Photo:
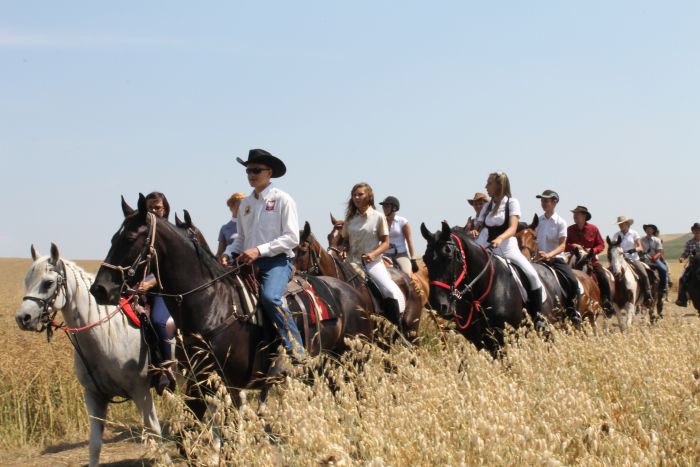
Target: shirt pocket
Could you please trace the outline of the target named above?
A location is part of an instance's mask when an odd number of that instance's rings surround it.
[[[266,210],[264,208],[260,215],[259,220],[261,229],[268,232],[272,230],[279,229],[280,219],[280,214],[275,210]]]

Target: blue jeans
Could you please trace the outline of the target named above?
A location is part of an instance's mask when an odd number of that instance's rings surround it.
[[[284,256],[259,258],[255,263],[259,270],[261,279],[261,287],[260,298],[264,312],[273,323],[282,340],[284,345],[290,356],[295,354],[304,355],[304,348],[300,334],[293,317],[288,308],[284,306],[281,299],[292,276],[292,267],[291,260]]]
[[[168,341],[174,337],[172,334],[167,331],[167,322],[171,316],[162,296],[152,296],[152,306],[150,318],[160,338],[159,341],[161,351],[164,359],[167,360],[172,360],[172,350],[171,345]]]
[[[654,269],[658,271],[659,277],[660,279],[659,290],[663,290],[666,288],[668,279],[668,267],[666,263],[661,259],[654,261],[650,261],[649,265]]]

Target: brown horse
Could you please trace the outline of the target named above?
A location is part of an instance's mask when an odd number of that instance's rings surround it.
[[[574,274],[583,287],[583,293],[578,302],[577,308],[583,319],[587,319],[594,330],[596,330],[596,318],[602,309],[601,305],[600,290],[594,279],[587,274],[579,270],[574,269]],[[531,262],[536,263],[541,261],[538,248],[535,229],[538,222],[538,218],[535,214],[532,224],[528,225],[523,222],[520,223],[516,236],[520,250]]]
[[[401,318],[401,326],[407,339],[412,342],[416,342],[423,307],[427,300],[429,287],[427,276],[427,271],[423,264],[422,271],[410,278],[397,268],[388,267],[392,279],[400,288],[406,299],[406,308]],[[300,241],[300,249],[309,247],[309,237],[316,243],[313,250],[318,257],[324,255],[324,259],[320,262],[320,266],[326,266],[325,272],[320,273],[348,281],[352,279],[352,283],[356,288],[366,290],[366,294],[373,295],[367,288],[367,284],[354,270],[349,263],[340,257],[340,251],[343,241],[341,232],[345,221],[338,221],[331,215],[333,229],[328,235],[329,253],[322,249],[311,233],[309,228],[306,235],[306,225]],[[378,313],[379,308],[375,302],[369,312]],[[332,266],[326,255],[333,261]],[[297,261],[304,261],[298,257]],[[301,271],[302,266],[297,266]]]

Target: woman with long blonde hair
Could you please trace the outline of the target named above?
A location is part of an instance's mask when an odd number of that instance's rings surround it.
[[[531,262],[520,252],[515,235],[521,214],[519,201],[512,197],[509,179],[505,172],[495,172],[488,175],[486,186],[487,192],[492,200],[482,209],[476,224],[476,229],[471,232],[472,238],[477,238],[481,229],[487,226],[488,230],[487,240],[496,254],[500,254],[519,266],[528,278],[529,284],[527,309],[537,329],[544,329],[546,325],[546,320],[542,314],[543,292],[543,285]]]

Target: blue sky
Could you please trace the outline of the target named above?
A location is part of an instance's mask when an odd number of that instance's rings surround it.
[[[615,217],[622,214],[636,218],[635,228],[652,221],[665,233],[684,232],[699,219],[696,194],[700,140],[700,2],[411,2],[407,1],[337,2],[40,2],[0,2],[0,121],[1,189],[0,257],[28,257],[31,242],[45,253],[53,240],[67,258],[103,258],[121,219],[120,194],[135,205],[139,192],[164,191],[177,212],[186,207],[211,244],[215,244],[219,227],[229,218],[225,200],[233,191],[249,191],[244,173],[234,158],[258,146],[285,160],[289,174],[275,183],[296,199],[301,217],[323,238],[329,229],[329,212],[341,217],[353,183],[369,181],[379,199],[390,194],[398,197],[422,249],[418,226],[424,221],[434,231],[442,219],[461,224],[471,212],[465,200],[484,186],[488,172],[507,171],[528,220],[540,208],[534,196],[549,187],[558,191],[562,199],[558,210],[570,221],[569,209],[586,204],[603,234],[615,232]]]

